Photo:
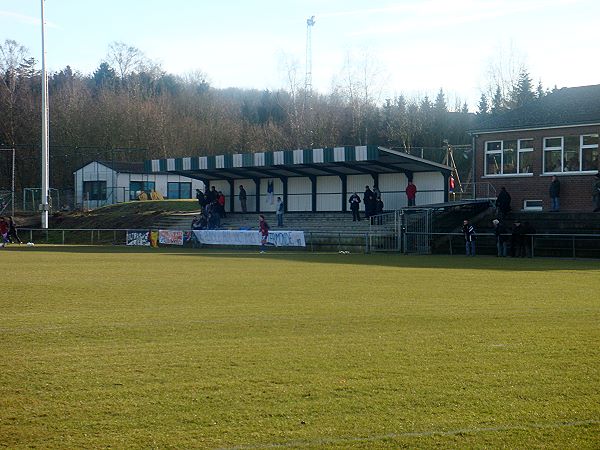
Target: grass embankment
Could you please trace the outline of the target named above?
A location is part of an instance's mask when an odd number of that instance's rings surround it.
[[[597,448],[600,429],[600,304],[600,269],[597,262],[450,257],[407,257],[392,255],[225,254],[163,249],[49,248],[14,248],[2,251],[4,287],[0,299],[0,446],[67,448],[204,448],[225,447],[396,448],[405,446],[421,448]]]
[[[197,200],[165,200],[161,201],[133,201],[104,207],[85,212],[78,211],[65,214],[57,213],[50,219],[51,228],[64,228],[68,229],[85,228],[133,229],[138,228],[146,228],[151,226],[162,217],[177,213],[199,211]]]

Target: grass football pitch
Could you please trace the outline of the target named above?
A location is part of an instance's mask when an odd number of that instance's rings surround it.
[[[210,252],[189,250],[41,246],[0,249],[2,284],[0,299],[0,447],[13,448],[458,448],[598,448],[600,444],[600,262],[594,261],[447,256],[410,257],[399,255]]]

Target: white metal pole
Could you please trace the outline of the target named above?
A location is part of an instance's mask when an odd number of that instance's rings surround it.
[[[13,218],[15,215],[15,148],[13,148],[12,151],[12,172],[11,193],[12,216]]]
[[[41,216],[42,228],[48,229],[49,189],[49,159],[48,124],[49,120],[48,105],[48,83],[46,67],[45,35],[44,0],[41,0],[41,19],[42,41],[42,175],[41,198],[41,208],[42,214]]]

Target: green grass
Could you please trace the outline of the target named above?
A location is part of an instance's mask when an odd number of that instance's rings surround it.
[[[384,255],[242,254],[185,250],[84,247],[15,247],[0,251],[3,273],[0,307],[0,447],[89,448],[263,448],[271,446],[321,448],[598,448],[600,429],[600,264],[596,261],[542,260]]]

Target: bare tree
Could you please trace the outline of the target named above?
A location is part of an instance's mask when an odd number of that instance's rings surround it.
[[[115,42],[109,44],[109,48],[107,56],[107,61],[118,70],[120,78],[123,80],[133,72],[139,72],[144,66],[147,59],[142,51],[136,47],[130,46],[122,42]]]

